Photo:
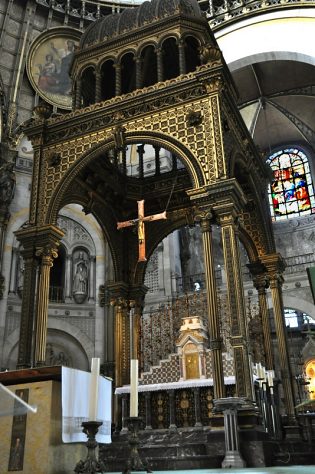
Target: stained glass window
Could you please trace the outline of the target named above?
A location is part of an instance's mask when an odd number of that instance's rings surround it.
[[[269,197],[272,219],[278,220],[310,214],[315,212],[315,203],[314,192],[309,164],[307,157],[300,149],[292,148],[288,148],[276,152],[269,157],[267,161],[270,165],[273,171],[274,179],[270,188]]]

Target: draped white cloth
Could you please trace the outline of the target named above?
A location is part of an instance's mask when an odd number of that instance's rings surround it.
[[[166,390],[174,390],[178,389],[200,387],[209,386],[213,386],[213,378],[209,379],[193,379],[183,380],[175,382],[163,383],[156,384],[138,385],[138,392],[146,392]],[[115,393],[117,395],[126,393],[130,393],[130,385],[124,385],[126,386],[116,388]],[[235,384],[235,376],[228,376],[224,378],[225,385]]]
[[[62,367],[62,439],[64,443],[79,442],[87,442],[87,437],[82,431],[81,423],[88,420],[89,409],[90,389],[91,385],[90,382],[91,374],[80,370]],[[110,380],[100,376],[99,379],[98,402],[97,420],[92,421],[103,421],[100,427],[95,439],[100,443],[111,443],[111,404],[112,384]]]

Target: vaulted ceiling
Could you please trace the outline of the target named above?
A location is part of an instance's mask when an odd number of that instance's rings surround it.
[[[282,145],[291,144],[304,146],[315,151],[315,66],[297,61],[278,60],[258,63],[250,65],[233,72],[233,76],[239,95],[239,108],[247,126],[255,142],[261,150],[267,153]]]

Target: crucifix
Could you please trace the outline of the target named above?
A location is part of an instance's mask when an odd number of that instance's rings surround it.
[[[144,200],[139,200],[141,201],[137,201],[138,205],[138,218],[131,220],[117,223],[117,228],[118,230],[126,227],[137,226],[138,238],[138,247],[139,249],[138,262],[142,262],[146,261],[145,238],[145,222],[167,219],[166,215],[166,211],[161,213],[149,216],[144,216]]]

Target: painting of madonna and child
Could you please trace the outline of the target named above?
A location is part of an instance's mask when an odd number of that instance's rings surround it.
[[[29,76],[33,86],[41,97],[51,104],[63,109],[71,109],[71,99],[72,85],[69,71],[74,53],[78,47],[79,39],[76,35],[61,35],[55,34],[49,36],[49,32],[41,41],[35,41],[34,47],[32,47],[32,53],[29,63]]]

